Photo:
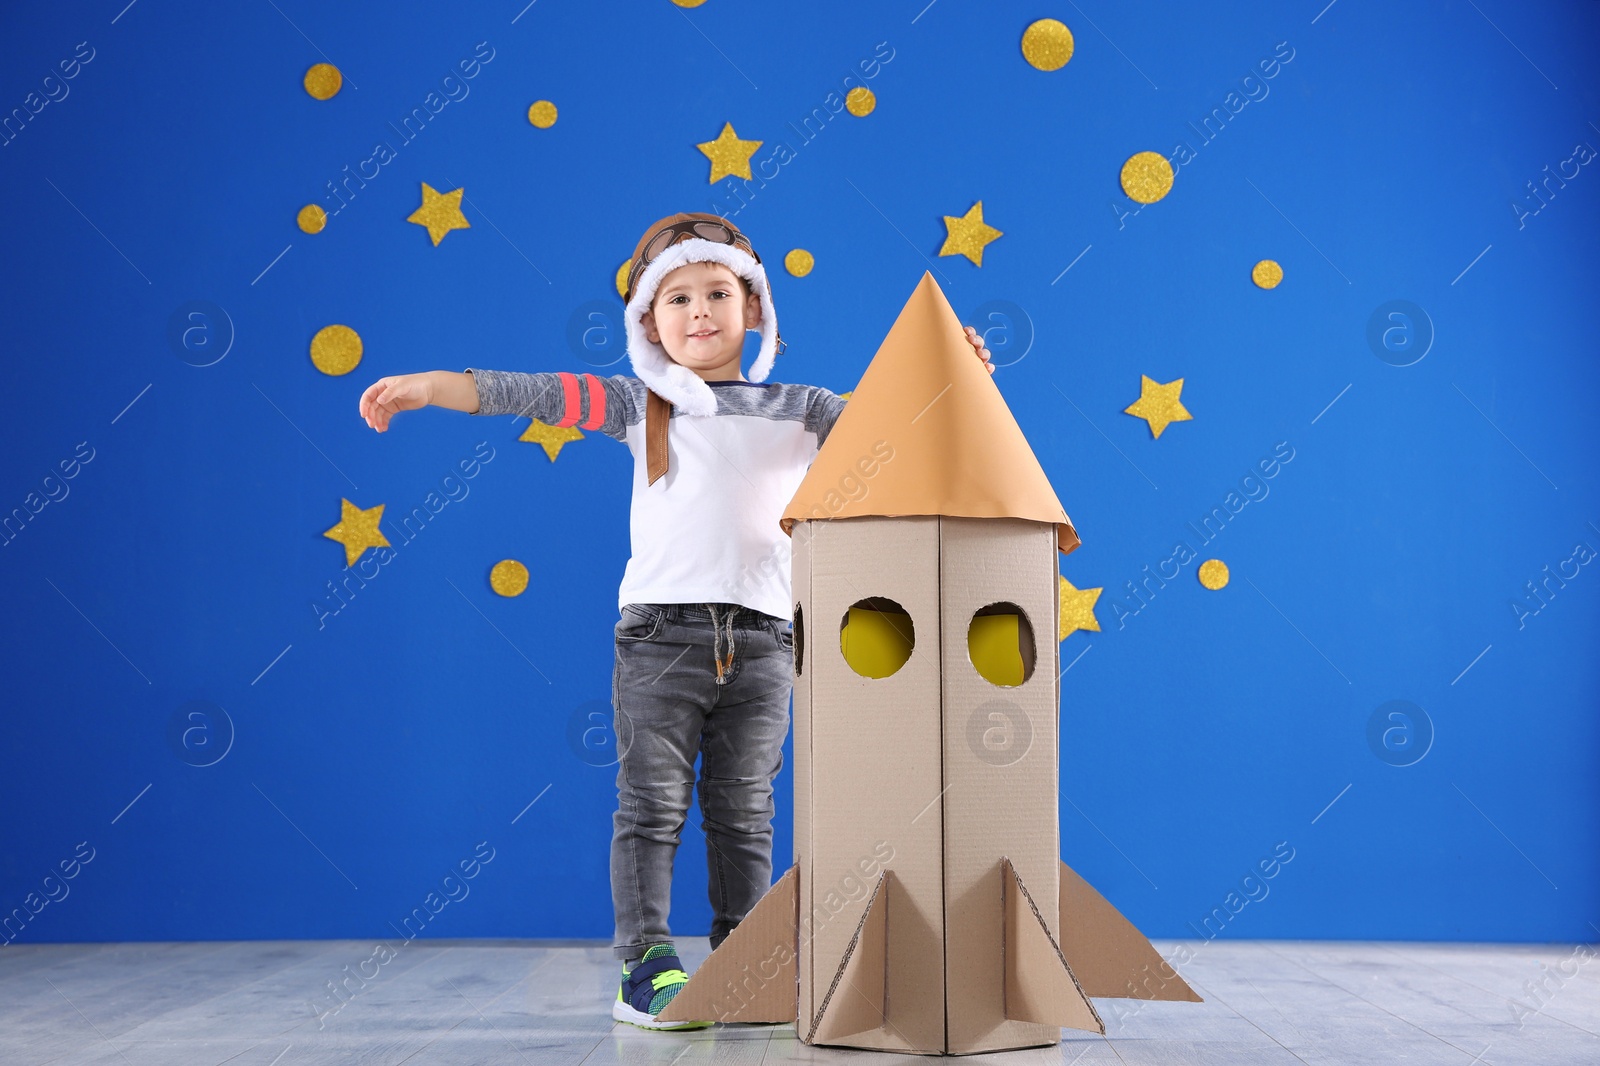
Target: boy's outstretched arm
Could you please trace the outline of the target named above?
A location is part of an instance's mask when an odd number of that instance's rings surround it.
[[[591,374],[551,373],[529,373],[468,368],[463,372],[435,371],[381,378],[364,392],[359,403],[361,416],[377,431],[385,431],[394,414],[432,404],[476,415],[512,414],[552,424],[578,424],[584,429],[596,429],[624,441],[634,401],[624,377],[600,379]]]

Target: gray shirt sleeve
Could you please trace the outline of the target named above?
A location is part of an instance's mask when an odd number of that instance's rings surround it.
[[[559,373],[525,373],[465,367],[464,372],[470,373],[476,387],[479,405],[475,415],[496,415],[511,414],[553,424],[561,420],[566,410],[565,394]],[[600,431],[620,441],[626,441],[627,425],[633,421],[633,395],[623,374],[599,379],[605,396],[605,409]],[[579,374],[578,392],[580,412],[579,424],[588,421],[590,416],[590,389]]]
[[[818,448],[822,446],[846,403],[846,399],[824,388],[812,386],[806,409],[805,424],[806,429],[815,432],[818,438]]]

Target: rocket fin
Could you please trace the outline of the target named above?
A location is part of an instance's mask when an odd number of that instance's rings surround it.
[[[1009,1019],[1105,1033],[1104,1025],[1088,998],[1009,859],[1001,859],[1005,933],[1004,958],[1004,1015]]]
[[[797,994],[798,866],[791,866],[693,975],[658,1017],[662,1021],[713,1020],[723,1022],[791,1022],[797,1019]]]
[[[1204,1001],[1155,949],[1146,937],[1095,889],[1063,862],[1061,866],[1059,910],[1062,950],[1087,995],[1097,997],[1200,1002]]]
[[[806,1043],[831,1043],[855,1035],[884,1028],[886,1020],[888,900],[891,872],[886,870],[881,873],[833,980],[819,1007],[817,1017],[805,1039]]]

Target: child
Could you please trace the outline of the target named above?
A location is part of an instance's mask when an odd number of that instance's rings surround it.
[[[381,433],[395,413],[433,404],[478,415],[513,414],[556,425],[596,430],[627,444],[635,458],[630,522],[632,553],[620,585],[612,694],[619,759],[610,869],[615,917],[614,955],[624,963],[612,1017],[649,1029],[703,1028],[710,1022],[657,1022],[656,1017],[688,981],[667,930],[672,865],[701,757],[698,792],[707,847],[714,950],[771,886],[773,790],[789,725],[793,661],[790,543],[777,521],[846,402],[820,386],[763,383],[782,349],[765,268],[743,233],[719,215],[678,213],[651,225],[634,250],[624,299],[629,354],[636,377],[506,372],[474,368],[385,377],[360,397],[360,416]],[[747,380],[740,371],[745,331],[759,330],[762,343]],[[967,326],[967,338],[992,372],[981,337]]]

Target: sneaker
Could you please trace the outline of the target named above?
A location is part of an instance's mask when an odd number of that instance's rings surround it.
[[[671,943],[650,945],[637,966],[631,971],[624,968],[617,998],[612,1007],[612,1018],[643,1028],[654,1030],[673,1030],[706,1028],[714,1023],[707,1021],[660,1022],[655,1019],[683,988],[688,978]]]

